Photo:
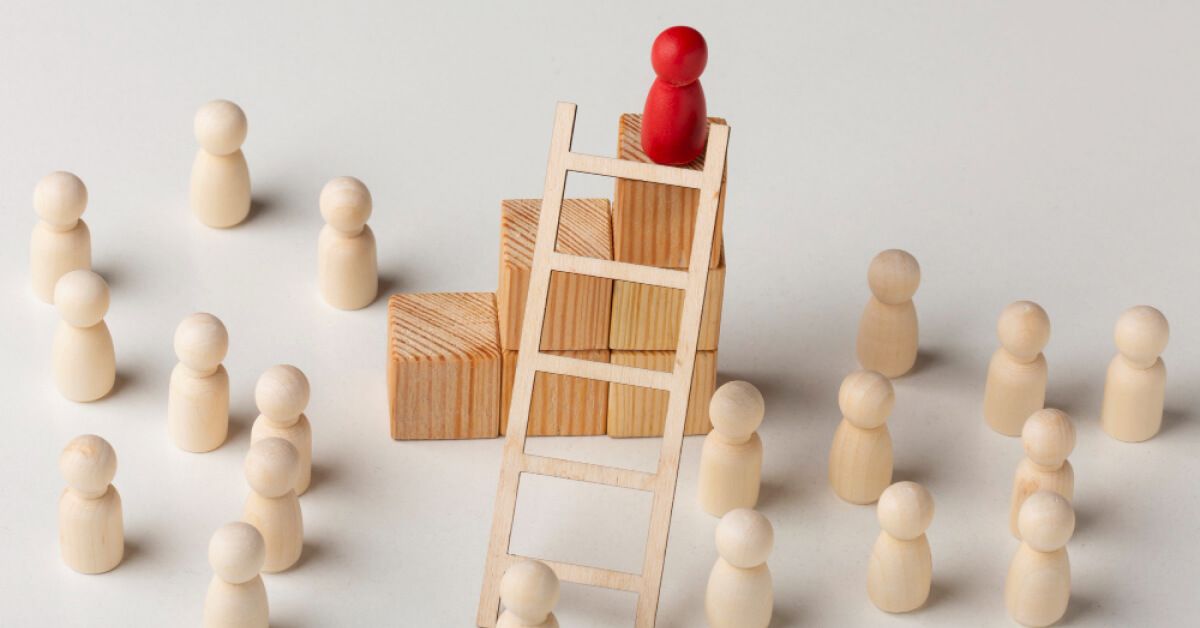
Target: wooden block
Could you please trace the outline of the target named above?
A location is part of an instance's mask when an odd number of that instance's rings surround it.
[[[527,435],[534,436],[552,435],[558,436],[604,435],[606,430],[609,382],[547,373],[537,373],[535,377]],[[503,351],[503,370],[500,433],[505,435],[511,401],[518,351]],[[553,354],[580,359],[609,363],[610,352],[606,350],[584,351],[547,351]]]
[[[675,350],[678,344],[684,294],[682,290],[624,281],[614,281],[609,345],[612,350]],[[723,253],[719,266],[710,270],[701,319],[698,350],[711,351],[718,349],[726,268]]]
[[[625,437],[661,436],[666,415],[669,395],[664,391],[619,384],[611,384],[609,390],[608,415],[607,425],[609,437]],[[685,422],[684,434],[707,434],[711,429],[709,414],[709,402],[715,389],[716,377],[717,351],[697,351],[688,412]],[[670,372],[675,356],[675,351],[612,351],[610,363]]]
[[[554,272],[551,279],[541,346],[542,351],[607,349],[611,309],[612,279]],[[540,198],[502,201],[500,278],[497,298],[501,347],[505,350],[518,350],[541,203]],[[611,218],[608,199],[564,199],[556,250],[563,253],[612,260]]]
[[[502,361],[498,338],[495,296],[491,293],[394,294],[389,300],[388,315],[389,351],[388,382],[392,437],[399,440],[485,438],[498,436]]]
[[[626,179],[616,179],[613,209],[613,253],[616,261],[673,268],[688,268],[700,190]],[[618,158],[651,164],[640,144],[641,114],[623,114],[620,119],[619,129]],[[711,266],[715,268],[718,264],[722,247],[722,228],[726,186],[723,172],[714,233]],[[702,170],[705,162],[703,156],[684,168]],[[726,124],[723,119],[709,117],[709,123]]]

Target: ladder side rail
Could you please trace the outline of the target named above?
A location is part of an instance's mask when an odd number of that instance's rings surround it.
[[[550,255],[555,250],[567,174],[565,159],[570,150],[577,106],[569,103],[557,103],[546,176],[523,321],[519,357],[516,369],[502,461],[477,619],[480,628],[493,628],[497,621],[499,609],[499,584],[505,568],[515,512],[535,374],[530,357],[539,354],[550,279]]]
[[[670,395],[657,473],[649,529],[636,612],[635,627],[652,628],[655,624],[675,493],[685,422],[688,409],[702,314],[715,235],[716,217],[728,146],[729,126],[713,124],[710,128],[701,188],[688,271],[689,279],[685,292],[678,344],[674,365],[674,385]]]

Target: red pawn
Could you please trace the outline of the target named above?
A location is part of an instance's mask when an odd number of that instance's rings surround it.
[[[653,43],[651,59],[657,77],[650,90],[644,106],[641,131],[641,143],[644,151],[655,163],[675,165],[687,164],[701,155],[705,146],[708,130],[705,96],[698,80],[707,63],[707,45],[702,35],[692,27],[674,26],[661,32]]]

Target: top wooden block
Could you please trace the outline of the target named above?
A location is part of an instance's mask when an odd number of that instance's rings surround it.
[[[616,261],[671,268],[687,268],[689,264],[700,190],[617,178],[613,208],[613,254]],[[640,147],[641,114],[623,114],[620,119],[617,157],[623,159],[645,163],[653,163]],[[710,267],[715,269],[719,263],[722,246],[722,228],[726,186],[723,172]],[[695,170],[703,170],[705,160],[702,156],[683,167]],[[711,117],[709,123],[725,124],[724,119]]]
[[[612,283],[609,279],[555,272],[551,276],[541,350],[590,350],[607,349],[611,309]],[[519,346],[541,206],[541,199],[519,199],[502,201],[501,218],[500,272],[497,300],[501,348],[515,351]],[[608,199],[564,199],[561,212],[556,251],[567,254],[612,260],[611,218]]]

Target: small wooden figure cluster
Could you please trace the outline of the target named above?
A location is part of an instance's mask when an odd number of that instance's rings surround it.
[[[501,202],[500,273],[497,293],[396,294],[389,300],[389,396],[392,437],[398,439],[443,439],[496,437],[505,434],[541,204],[540,198]],[[551,278],[541,351],[582,359],[670,372],[680,331],[683,296],[679,290],[599,277],[556,273]],[[681,270],[688,265],[699,190],[617,178],[612,202],[606,199],[564,199],[557,246],[561,253]],[[528,428],[529,435],[608,435],[616,437],[661,436],[667,408],[666,392],[540,372],[536,378]],[[685,434],[706,434],[712,428],[707,406],[716,384],[717,356],[725,276],[719,209]],[[619,124],[618,158],[645,163],[653,161],[643,148],[642,115],[625,114]],[[684,160],[688,169],[703,170],[702,157]],[[706,120],[700,138],[708,137]],[[724,183],[719,198],[723,207]]]

